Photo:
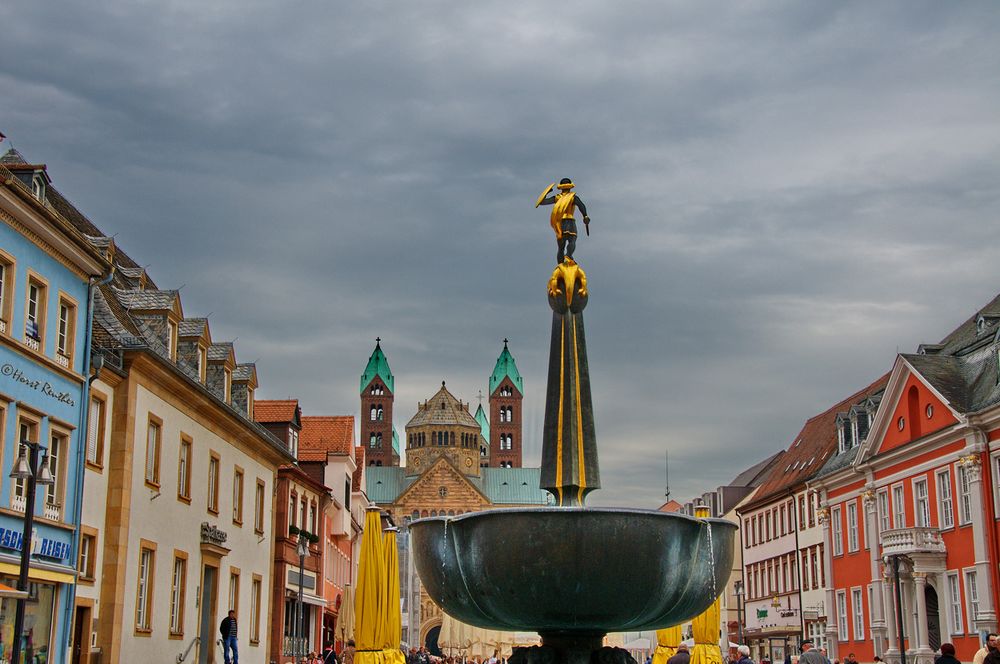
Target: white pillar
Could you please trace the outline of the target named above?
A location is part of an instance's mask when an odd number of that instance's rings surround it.
[[[893,656],[898,659],[900,648],[897,631],[897,624],[895,610],[894,588],[895,578],[888,576],[892,573],[886,570],[885,577],[886,583],[881,586],[884,595],[886,611],[886,624],[888,635],[888,646],[886,652],[886,656]]]
[[[923,652],[931,652],[929,644],[929,633],[927,623],[926,591],[927,579],[926,573],[922,572],[913,572],[915,601],[916,607],[916,642],[917,650]]]
[[[823,559],[819,562],[824,566],[826,575],[825,600],[827,618],[825,633],[827,642],[828,658],[832,661],[839,659],[838,652],[838,628],[837,624],[838,616],[832,566],[832,543],[829,508],[825,505],[817,511],[817,518],[821,526],[823,535]]]
[[[992,578],[986,540],[986,529],[993,526],[986,523],[983,507],[985,499],[993,499],[984,495],[982,488],[982,472],[979,454],[975,451],[960,458],[959,463],[965,472],[969,482],[972,514],[972,525],[977,585],[979,600],[979,609],[975,618],[975,626],[978,631],[994,632],[997,628],[996,612],[993,605]],[[981,446],[974,439],[982,436],[973,434],[968,442],[973,450],[978,450]]]
[[[872,605],[869,610],[871,623],[870,627],[874,651],[875,655],[882,655],[885,650],[885,643],[887,623],[887,613],[885,609],[882,582],[883,578],[879,526],[876,503],[876,492],[870,487],[863,493],[863,502],[865,510],[865,531],[867,535],[870,548],[870,556],[872,588]]]

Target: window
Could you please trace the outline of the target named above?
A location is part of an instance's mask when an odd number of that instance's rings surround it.
[[[297,498],[296,494],[294,492],[290,494],[287,516],[289,529],[296,526]]]
[[[852,638],[856,641],[864,641],[864,609],[862,599],[862,591],[859,587],[851,590],[852,595],[853,629],[854,633]]]
[[[298,429],[290,428],[289,431],[290,451],[293,457],[297,457],[298,445],[299,433]]]
[[[25,312],[25,340],[28,345],[35,350],[41,350],[41,343],[43,339],[45,322],[46,288],[39,280],[33,277],[29,277],[26,307]]]
[[[103,462],[103,444],[105,427],[106,401],[93,395],[90,400],[90,405],[88,417],[86,464],[100,468]]]
[[[805,498],[804,494],[799,496],[798,503],[798,513],[799,531],[804,530],[806,527],[805,517],[806,518]]]
[[[228,368],[224,368],[224,401],[227,403],[231,403],[232,395],[232,371]]]
[[[913,486],[915,506],[915,527],[930,527],[930,517],[927,478],[921,478],[913,480]]]
[[[177,325],[174,321],[167,320],[168,331],[166,343],[168,358],[173,361],[176,361],[177,335],[178,330]]]
[[[214,514],[218,514],[218,494],[220,475],[220,457],[215,453],[211,451],[208,474],[208,511]]]
[[[301,529],[308,529],[307,512],[307,501],[304,495],[303,497],[302,495],[300,504],[299,527]]]
[[[957,467],[957,473],[959,496],[959,525],[966,525],[972,523],[972,500],[971,489],[968,472],[965,467],[960,463]],[[968,633],[974,633],[973,629]]]
[[[254,529],[257,534],[262,534],[264,531],[264,522],[265,496],[266,486],[264,480],[257,479],[256,485],[255,504],[255,510]]]
[[[151,415],[147,426],[147,436],[145,470],[145,479],[146,483],[157,488],[159,487],[160,471],[159,472],[160,464],[159,458],[161,445],[161,423],[158,419],[154,419]]]
[[[840,507],[834,507],[831,512],[832,537],[833,543],[833,551],[834,555],[841,555],[843,552],[843,540],[841,516],[841,511]]]
[[[902,485],[896,485],[892,487],[893,528],[906,528],[905,518],[904,489]]]
[[[93,581],[95,577],[97,546],[97,537],[96,530],[81,526],[81,530],[80,547],[78,561],[78,571],[81,579],[87,581]]]
[[[21,449],[20,441],[25,441],[38,442],[38,422],[27,418],[23,413],[19,417],[19,429],[18,449]],[[14,508],[22,512],[25,510],[24,500],[26,500],[27,490],[26,480],[22,479],[16,479],[13,483],[14,501]],[[25,452],[27,456],[27,450]]]
[[[231,568],[229,583],[228,600],[228,610],[234,611],[238,611],[239,600],[240,570],[236,568]]]
[[[837,623],[838,637],[840,641],[848,641],[847,615],[846,598],[846,592],[841,590],[837,592],[836,599],[837,605],[838,625]]]
[[[155,556],[155,545],[144,540],[141,542],[140,550],[135,617],[135,631],[147,633],[151,631],[151,617],[153,602],[153,587]]]
[[[816,493],[812,493],[807,495],[808,503],[808,517],[809,527],[815,527],[816,503]]]
[[[888,492],[884,489],[880,489],[877,494],[877,514],[879,522],[880,532],[884,532],[891,529],[888,499]]]
[[[253,420],[254,404],[254,390],[248,387],[247,398],[247,409],[246,414],[248,419]]]
[[[309,508],[309,516],[310,532],[315,535],[318,535],[317,520],[316,502],[311,502]]]
[[[206,379],[207,365],[207,349],[203,346],[199,344],[197,350],[197,371],[200,382],[204,383]]]
[[[857,413],[856,420],[856,443],[860,444],[866,440],[870,426],[869,415],[867,411],[862,411]]]
[[[186,582],[187,554],[175,550],[172,574],[170,604],[170,633],[174,635],[182,635],[184,630],[184,609]]]
[[[243,495],[244,473],[242,468],[236,467],[234,470],[232,495],[233,501],[233,512],[232,519],[234,524],[242,525],[243,517]]]
[[[858,529],[857,506],[856,501],[847,505],[848,549],[850,553],[858,550]]]
[[[260,642],[260,622],[261,610],[262,588],[262,576],[254,574],[252,579],[251,594],[250,619],[250,641],[253,645]]]
[[[938,510],[938,515],[939,527],[945,529],[953,527],[954,523],[954,510],[950,477],[950,470],[946,468],[937,472],[936,476],[937,482]]]
[[[787,533],[786,527],[787,523],[786,507],[783,503],[780,508],[780,535],[783,536]]]
[[[975,621],[978,613],[979,605],[979,601],[977,583],[977,572],[974,570],[966,570],[965,577],[968,621],[967,634],[976,634]]]
[[[190,502],[191,495],[190,489],[192,447],[192,440],[182,436],[179,447],[178,470],[178,498],[185,502]]]
[[[48,452],[49,469],[55,482],[46,487],[46,517],[60,519],[64,487],[63,476],[64,456],[67,446],[67,437],[61,432],[53,431],[50,438],[50,444]]]
[[[57,333],[57,352],[63,357],[71,361],[73,356],[75,333],[76,309],[72,302],[65,298],[60,298],[59,307],[59,319]]]
[[[957,573],[949,573],[947,577],[948,588],[949,618],[951,634],[964,634],[962,615],[960,585],[959,578]]]
[[[15,274],[13,258],[4,252],[0,251],[0,333],[9,335],[12,312],[12,294],[14,286],[14,276]]]

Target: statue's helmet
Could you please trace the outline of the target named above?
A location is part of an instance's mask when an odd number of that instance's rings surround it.
[[[567,191],[571,189],[575,186],[570,178],[562,178],[557,186],[557,188],[563,191]]]

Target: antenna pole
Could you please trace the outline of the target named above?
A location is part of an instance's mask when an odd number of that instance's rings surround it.
[[[665,501],[669,502],[670,498],[669,477],[669,454],[668,450],[665,450]]]

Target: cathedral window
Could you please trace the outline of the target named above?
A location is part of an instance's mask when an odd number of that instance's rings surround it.
[[[383,406],[380,403],[377,407],[377,413],[376,413],[378,421],[382,421],[384,418]]]
[[[369,443],[371,448],[381,448],[382,444],[382,433],[373,433],[370,435],[370,439]]]
[[[372,421],[376,421],[377,415],[377,410],[376,406],[373,405],[370,410],[370,420]]]

